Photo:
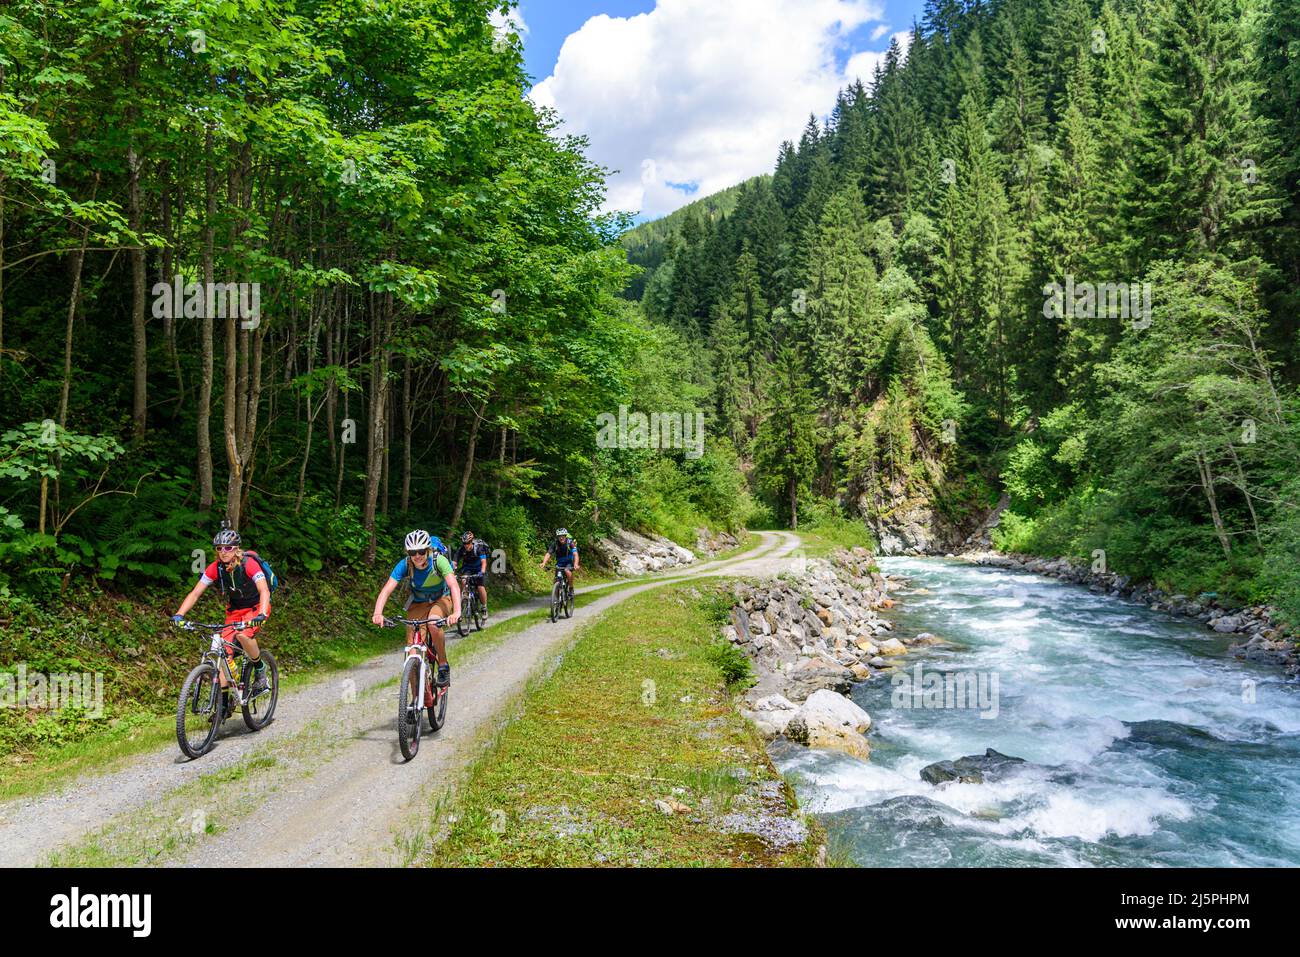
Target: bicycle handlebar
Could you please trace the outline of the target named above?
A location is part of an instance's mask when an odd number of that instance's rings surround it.
[[[183,621],[174,623],[176,627],[189,631],[223,631],[228,628],[241,631],[260,626],[261,622],[244,621],[221,624],[209,624],[197,622]]]
[[[401,624],[416,627],[426,624],[433,624],[438,627],[443,627],[447,621],[447,617],[435,618],[429,618],[421,620],[413,620],[400,617],[384,617],[384,627],[395,627]]]

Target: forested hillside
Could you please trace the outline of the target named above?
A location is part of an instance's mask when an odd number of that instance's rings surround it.
[[[1300,619],[1300,434],[1297,430],[1300,280],[1300,5],[1293,0],[1008,0],[991,3],[930,0],[908,52],[893,45],[870,83],[844,89],[826,120],[811,118],[799,138],[782,146],[773,177],[746,185],[731,216],[715,219],[687,215],[676,250],[647,284],[641,304],[650,319],[706,344],[692,374],[710,393],[720,430],[742,454],[753,485],[786,521],[809,504],[833,500],[885,531],[921,516],[936,528],[939,549],[957,543],[1005,489],[1012,503],[996,535],[1001,547],[1084,557],[1131,576],[1151,576],[1180,589],[1216,590],[1247,600],[1277,598]]]
[[[502,5],[484,0],[107,0],[20,0],[0,7],[0,594],[46,598],[69,581],[185,581],[224,517],[288,572],[307,572],[392,554],[410,526],[445,534],[469,524],[513,558],[539,546],[541,528],[567,523],[583,539],[616,523],[682,533],[697,521],[734,525],[747,504],[732,453],[709,446],[704,455],[596,448],[594,418],[633,397],[660,410],[695,408],[695,394],[675,381],[680,337],[648,323],[620,293],[633,272],[618,241],[624,223],[598,214],[605,175],[526,98],[518,37],[496,35],[488,19]]]
[[[697,200],[659,219],[653,220],[625,233],[621,239],[628,254],[628,261],[639,268],[625,290],[625,295],[638,300],[642,297],[645,285],[663,263],[673,258],[680,242],[697,242],[698,236],[682,237],[683,226],[689,223],[692,227],[702,219],[714,221],[732,214],[741,196],[747,187],[770,177],[760,176]]]

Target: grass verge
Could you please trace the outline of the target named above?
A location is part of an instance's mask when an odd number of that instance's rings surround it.
[[[725,604],[713,583],[682,583],[632,597],[582,629],[557,669],[532,688],[518,714],[470,769],[430,848],[418,862],[430,866],[800,866],[812,865],[825,836],[817,824],[799,814],[792,791],[771,764],[756,731],[736,711],[724,675],[736,676],[718,637],[718,617]]]

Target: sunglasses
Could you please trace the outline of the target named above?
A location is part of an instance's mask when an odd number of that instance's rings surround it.
[[[219,553],[232,552],[238,550],[238,546],[222,545],[224,546],[217,546],[215,550]]]
[[[412,558],[422,556],[428,555],[428,549],[425,550],[407,551],[407,555]]]

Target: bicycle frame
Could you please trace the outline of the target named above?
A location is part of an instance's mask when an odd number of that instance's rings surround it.
[[[423,698],[422,693],[426,686],[429,664],[427,651],[432,648],[431,641],[428,635],[428,625],[432,624],[440,628],[445,627],[448,618],[432,618],[416,620],[398,617],[394,618],[385,618],[385,625],[393,627],[400,623],[412,627],[411,635],[405,647],[403,670],[407,659],[418,653],[420,660],[420,668],[417,689],[420,693],[416,700],[422,703],[417,708],[422,707]]]
[[[245,676],[249,660],[246,652],[240,644],[226,639],[222,633],[227,629],[241,632],[251,627],[248,623],[244,622],[217,625],[188,622],[182,626],[185,630],[210,631],[214,633],[209,648],[201,654],[201,663],[210,661],[214,664],[220,676],[225,679],[225,685],[221,687],[220,680],[215,687],[218,691],[229,690],[234,692],[236,706],[242,706],[247,703],[244,693],[230,667],[230,660],[238,656],[240,677]]]

